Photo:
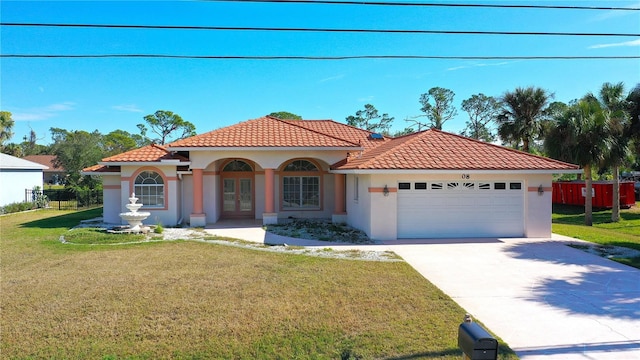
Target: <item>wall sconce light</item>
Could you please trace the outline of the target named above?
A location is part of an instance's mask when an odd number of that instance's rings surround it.
[[[389,195],[389,189],[387,185],[385,185],[383,189],[383,194],[385,197]]]
[[[537,191],[539,196],[542,196],[544,193],[544,189],[542,185],[539,186]]]

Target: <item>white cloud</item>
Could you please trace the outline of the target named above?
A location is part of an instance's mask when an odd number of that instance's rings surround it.
[[[370,102],[374,100],[374,96],[370,95],[372,96],[362,97],[357,99],[357,101],[362,102]]]
[[[317,82],[322,83],[324,83],[325,82],[339,80],[345,77],[344,73],[339,75],[333,76],[322,79]]]
[[[591,49],[606,48],[613,47],[634,46],[640,46],[640,39],[636,40],[634,40],[623,42],[618,43],[600,44],[594,45],[587,48]]]
[[[506,62],[492,63],[479,63],[467,65],[463,65],[455,67],[448,68],[445,70],[449,71],[453,71],[467,68],[480,67],[495,66],[499,66],[506,65],[510,63],[509,61],[504,61]]]
[[[633,11],[610,10],[610,11],[603,12],[598,15],[593,17],[591,21],[595,21],[597,22],[615,18],[631,15],[635,15]],[[640,8],[640,2],[639,2],[625,6],[620,6],[626,8]]]
[[[17,111],[12,114],[13,120],[18,121],[36,121],[45,120],[57,116],[61,112],[70,111],[75,109],[75,102],[63,102],[49,105],[44,107],[28,109],[24,111]]]
[[[143,110],[139,109],[137,105],[133,104],[125,104],[121,105],[118,105],[112,106],[112,109],[120,111],[132,112],[139,113],[143,112]]]

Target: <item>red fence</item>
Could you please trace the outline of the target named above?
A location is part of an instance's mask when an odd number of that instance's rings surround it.
[[[584,181],[573,181],[569,182],[553,182],[552,200],[554,204],[583,205],[584,207],[586,190]],[[612,208],[613,192],[613,181],[593,181],[592,203],[594,208]],[[620,206],[626,208],[632,207],[635,203],[634,182],[620,182]]]

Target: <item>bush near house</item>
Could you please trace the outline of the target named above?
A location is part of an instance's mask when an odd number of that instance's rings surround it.
[[[38,208],[34,202],[20,202],[18,203],[11,203],[0,207],[0,215],[13,213],[25,211],[34,209]]]

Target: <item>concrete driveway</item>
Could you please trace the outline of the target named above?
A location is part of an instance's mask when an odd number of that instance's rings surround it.
[[[258,226],[240,227],[206,230],[213,233],[254,241],[336,249],[391,250],[401,256],[424,277],[442,290],[509,344],[523,360],[543,359],[548,360],[598,359],[624,360],[640,359],[640,270],[623,265],[567,246],[576,239],[554,235],[551,239],[472,239],[416,240],[359,246],[288,238],[267,233]]]
[[[553,239],[467,239],[456,241],[416,241],[390,247],[426,278],[442,290],[509,344],[522,359],[564,359],[640,359],[640,271],[565,245],[572,239],[554,235]]]

